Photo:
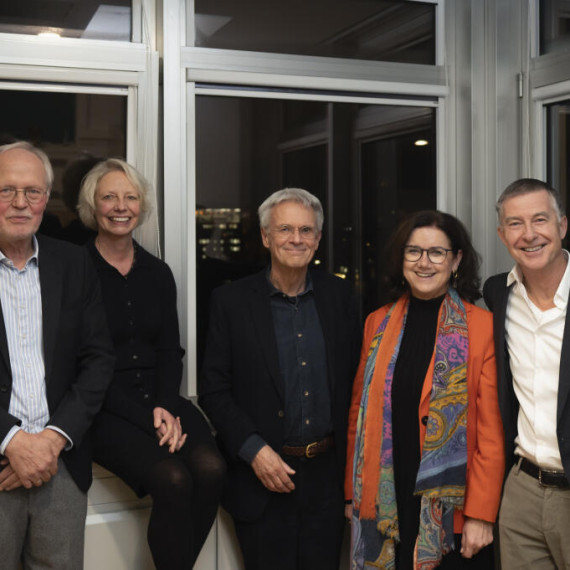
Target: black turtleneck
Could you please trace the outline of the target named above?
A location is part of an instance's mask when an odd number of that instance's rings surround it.
[[[413,569],[413,550],[419,527],[420,498],[413,495],[421,455],[418,412],[424,380],[434,351],[437,329],[437,320],[439,309],[445,295],[425,301],[411,296],[403,337],[395,367],[392,389],[392,420],[394,471],[400,534],[400,544],[397,555],[397,570]]]

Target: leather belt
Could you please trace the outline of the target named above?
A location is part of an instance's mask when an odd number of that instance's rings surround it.
[[[570,488],[570,484],[563,471],[554,471],[544,470],[527,459],[521,456],[519,464],[519,468],[524,472],[538,480],[539,484],[544,487]]]
[[[284,445],[281,449],[281,454],[288,456],[311,458],[315,456],[323,453],[330,449],[334,444],[334,437],[330,435],[321,440],[313,442],[303,446]]]

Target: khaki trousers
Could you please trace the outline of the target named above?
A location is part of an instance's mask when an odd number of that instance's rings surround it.
[[[570,570],[570,489],[565,489],[540,486],[538,480],[523,472],[515,465],[510,471],[505,486],[499,517],[500,553],[502,570]]]

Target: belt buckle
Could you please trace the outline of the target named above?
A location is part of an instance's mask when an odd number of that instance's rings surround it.
[[[317,455],[316,450],[312,450],[317,447],[318,442],[315,441],[307,445],[305,451],[305,457],[307,458],[311,458]]]
[[[546,484],[542,479],[543,470],[539,466],[538,471],[538,479],[540,487],[553,488],[558,486],[554,484]],[[554,472],[550,472],[545,470],[546,473],[556,473]]]

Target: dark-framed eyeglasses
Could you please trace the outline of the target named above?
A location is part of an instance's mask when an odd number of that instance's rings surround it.
[[[440,247],[433,247],[425,249],[415,246],[404,246],[404,260],[411,262],[415,262],[420,260],[424,252],[426,252],[428,258],[431,263],[440,264],[445,261],[448,252],[453,251],[453,249],[451,249]]]
[[[10,186],[0,187],[0,202],[12,202],[16,197],[18,192],[22,192],[29,204],[35,204],[40,203],[48,192],[42,189],[33,187],[29,187],[21,189]]]

